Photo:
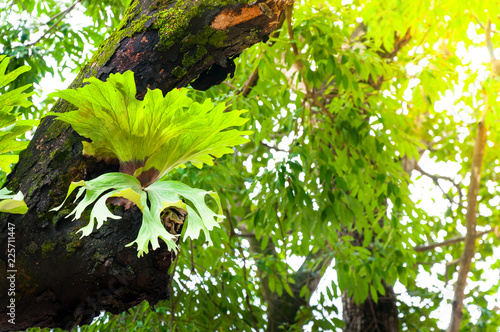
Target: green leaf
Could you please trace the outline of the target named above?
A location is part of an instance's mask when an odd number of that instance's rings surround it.
[[[69,188],[65,199],[61,205],[50,211],[57,211],[61,209],[69,195],[77,188],[81,187],[76,196],[74,201],[78,200],[85,192],[85,196],[68,216],[74,215],[73,220],[79,219],[84,210],[91,204],[97,201],[92,209],[89,224],[81,229],[82,237],[90,234],[94,228],[94,219],[97,223],[96,229],[101,227],[103,223],[107,218],[120,219],[120,217],[113,215],[106,206],[106,199],[110,197],[115,197],[124,190],[131,189],[139,195],[143,194],[140,184],[137,179],[129,175],[121,173],[106,173],[95,179],[87,181],[72,182]],[[106,191],[107,193],[99,199]]]
[[[190,162],[199,168],[204,164],[213,165],[213,159],[229,153],[233,153],[232,147],[249,141],[241,135],[252,134],[248,131],[226,130],[227,128],[244,124],[247,120],[239,116],[245,111],[235,111],[225,112],[225,104],[214,105],[208,98],[201,105],[186,96],[187,89],[174,89],[164,97],[160,89],[148,90],[143,101],[135,99],[136,90],[133,72],[128,71],[123,74],[112,74],[106,83],[94,78],[86,80],[91,83],[76,90],[65,90],[50,94],[64,99],[77,106],[78,110],[65,113],[49,113],[70,124],[80,135],[92,139],[91,143],[84,142],[84,153],[103,159],[111,158],[120,160],[121,172],[136,176],[145,187],[173,169]]]
[[[219,227],[219,223],[223,218],[220,200],[217,194],[199,189],[194,189],[182,183],[174,181],[161,181],[143,189],[137,179],[130,175],[122,173],[106,173],[95,179],[88,181],[71,182],[65,201],[59,206],[51,210],[57,211],[61,209],[67,199],[75,189],[80,188],[74,200],[76,201],[85,194],[84,198],[79,202],[75,208],[68,216],[74,215],[73,220],[80,218],[83,212],[89,205],[94,204],[91,211],[90,222],[80,230],[82,237],[91,234],[97,222],[96,229],[100,228],[107,219],[120,219],[121,217],[112,214],[106,205],[106,200],[111,197],[123,197],[136,204],[141,210],[143,214],[142,224],[137,239],[126,246],[137,244],[139,257],[148,252],[150,243],[153,250],[159,247],[158,237],[167,244],[169,250],[176,250],[177,246],[175,242],[177,235],[170,234],[165,228],[161,220],[161,214],[164,209],[174,207],[188,211],[187,224],[185,230],[184,239],[189,237],[193,239],[198,238],[201,229],[204,233],[208,243],[212,244],[209,233],[214,227]],[[218,214],[212,211],[205,203],[205,198],[208,194],[217,202]],[[187,200],[192,206],[183,202],[181,197]]]
[[[29,71],[32,68],[28,66],[22,66],[6,74],[5,73],[6,70],[8,66],[10,59],[10,57],[6,57],[5,55],[0,55],[0,87],[3,87],[14,81],[20,75],[25,72]]]
[[[12,194],[12,192],[6,188],[2,188],[0,191],[0,212],[6,212],[16,214],[25,214],[28,210],[28,209],[24,201],[24,197],[21,191],[16,194]]]
[[[174,181],[161,181],[151,185],[145,189],[151,204],[151,209],[154,213],[156,208],[160,213],[164,208],[171,207],[180,207],[184,209],[188,212],[187,227],[184,232],[184,239],[185,241],[188,237],[194,239],[198,238],[200,231],[203,231],[206,239],[211,246],[212,242],[209,233],[213,228],[218,227],[223,218],[221,203],[219,197],[216,193],[209,191],[205,191],[201,189],[192,188],[180,182]],[[212,211],[205,203],[205,196],[208,195],[213,198],[217,204],[218,210],[218,214]],[[183,206],[179,206],[180,196],[189,201],[194,206],[183,204]]]
[[[174,240],[178,237],[167,232],[161,221],[160,214],[154,214],[155,211],[145,208],[143,211],[143,218],[142,223],[137,239],[126,245],[131,246],[137,243],[138,257],[141,257],[145,253],[149,253],[149,245],[150,241],[153,250],[157,249],[160,246],[157,238],[161,238],[166,243],[169,250],[176,250],[177,246]]]
[[[32,128],[33,126],[38,124],[38,120],[24,120],[18,121],[17,116],[11,113],[16,106],[29,107],[32,103],[26,99],[35,93],[34,92],[28,93],[23,92],[32,86],[28,84],[13,90],[0,94],[0,154],[5,154],[0,156],[0,169],[7,173],[11,172],[11,164],[17,162],[19,156],[10,154],[22,150],[28,145],[28,141],[22,141],[18,140],[19,136]],[[14,81],[20,75],[25,72],[30,70],[30,66],[22,66],[5,74],[10,58],[0,54],[0,88],[5,87]]]

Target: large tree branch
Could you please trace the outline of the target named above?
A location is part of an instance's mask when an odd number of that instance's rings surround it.
[[[434,243],[428,245],[422,246],[417,246],[413,248],[416,252],[423,252],[432,250],[439,247],[450,245],[464,241],[466,237],[456,237],[442,242]],[[494,231],[494,229],[490,229],[476,234],[476,238],[478,238],[493,231]]]
[[[466,229],[465,244],[460,263],[460,268],[455,286],[455,292],[452,304],[452,315],[450,324],[448,328],[448,332],[458,332],[460,328],[460,324],[463,316],[463,302],[465,295],[465,289],[472,259],[475,253],[477,214],[477,198],[480,186],[481,170],[487,138],[487,130],[485,122],[485,118],[488,107],[486,104],[485,110],[482,115],[477,127],[477,133],[474,146],[472,163],[471,168],[471,178],[467,196]]]
[[[118,313],[145,300],[155,303],[167,298],[171,276],[167,272],[175,256],[163,246],[142,258],[137,258],[136,248],[123,247],[137,237],[141,222],[141,214],[137,208],[126,210],[117,206],[114,212],[122,216],[122,220],[109,222],[91,235],[82,239],[75,232],[89,221],[89,212],[75,223],[65,218],[69,209],[57,213],[48,211],[62,202],[71,181],[92,179],[106,172],[119,170],[117,165],[100,162],[82,155],[82,138],[67,125],[48,117],[43,120],[28,148],[21,155],[19,162],[9,177],[7,186],[14,191],[23,190],[29,210],[25,216],[1,215],[0,220],[0,290],[8,289],[7,275],[7,225],[15,225],[16,273],[15,324],[8,323],[7,304],[10,299],[3,294],[0,298],[0,331],[18,330],[33,326],[70,328],[76,325],[87,324],[102,310]],[[198,77],[198,86],[205,88],[221,82],[233,68],[231,59],[253,44],[259,42],[275,29],[286,0],[265,0],[270,12],[263,13],[258,5],[247,5],[245,1],[219,1],[206,6],[204,1],[173,1],[133,0],[127,10],[121,24],[101,46],[92,59],[81,71],[71,87],[81,86],[83,79],[92,76],[104,80],[112,73],[134,70],[139,99],[148,89],[160,88],[165,93],[174,88],[185,86]],[[52,110],[63,113],[72,107],[64,101],[58,101]],[[179,233],[180,229],[166,219],[166,224],[172,233]]]

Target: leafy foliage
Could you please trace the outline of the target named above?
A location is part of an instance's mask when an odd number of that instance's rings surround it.
[[[244,144],[238,152],[217,160],[214,167],[195,170],[189,167],[166,174],[167,178],[209,191],[218,186],[222,205],[228,212],[221,231],[211,233],[212,248],[194,242],[191,248],[183,246],[178,255],[170,302],[160,303],[153,313],[144,302],[132,315],[105,315],[85,330],[142,329],[151,321],[158,330],[261,330],[269,328],[270,318],[282,319],[282,328],[290,330],[340,330],[343,326],[338,313],[342,293],[352,297],[353,303],[386,300],[386,285],[397,292],[400,326],[402,331],[437,331],[447,328],[443,310],[450,306],[449,294],[456,279],[457,263],[464,248],[466,205],[463,199],[469,189],[472,154],[478,119],[486,107],[492,107],[487,117],[489,136],[479,193],[478,231],[486,232],[478,240],[468,284],[467,302],[461,329],[465,331],[498,331],[498,232],[500,156],[498,152],[498,80],[493,76],[495,63],[481,58],[486,55],[484,30],[490,20],[498,27],[498,1],[423,1],[416,6],[398,1],[339,1],[311,0],[295,2],[292,17],[288,17],[283,28],[266,43],[245,51],[237,60],[235,78],[206,92],[190,92],[190,97],[202,103],[208,98],[227,103],[234,109],[249,109],[250,119],[245,126],[256,133],[253,140]],[[290,309],[295,321],[285,320],[277,314]],[[490,37],[494,47],[500,43],[496,27]],[[419,247],[438,242],[434,249],[415,251]],[[138,163],[132,172],[143,173],[147,167]],[[256,73],[258,78],[254,86],[248,78]],[[194,223],[196,235],[202,224]]]
[[[0,94],[0,169],[7,173],[10,173],[10,165],[18,161],[18,155],[12,153],[21,151],[28,145],[29,141],[25,140],[23,141],[15,139],[38,124],[38,120],[19,120],[17,115],[13,111],[15,106],[21,106],[26,107],[32,104],[26,99],[34,93],[24,93],[31,85],[29,84],[13,90]],[[13,71],[5,73],[9,62],[9,58],[0,54],[0,89],[4,89],[17,79],[19,75],[30,70],[30,67],[26,66],[20,67]]]
[[[0,52],[13,58],[11,68],[16,68],[22,65],[28,65],[32,67],[32,71],[15,83],[15,87],[22,86],[28,83],[40,83],[41,79],[48,73],[52,75],[58,74],[64,80],[64,71],[68,69],[77,70],[85,57],[89,46],[97,46],[103,41],[110,26],[116,25],[119,21],[126,2],[114,0],[92,1],[80,1],[76,2],[65,0],[61,1],[49,0],[20,0],[13,2],[1,0],[0,5],[0,32],[3,37]],[[58,63],[55,72],[52,62]],[[74,23],[79,20],[79,24]]]
[[[154,183],[171,170],[190,162],[199,168],[206,164],[213,165],[213,159],[234,152],[230,147],[249,141],[240,135],[250,134],[251,131],[225,130],[229,127],[243,125],[247,120],[240,117],[241,111],[224,112],[225,104],[214,105],[208,98],[201,105],[186,96],[187,90],[173,90],[164,97],[160,90],[148,90],[143,100],[136,99],[136,90],[133,72],[129,71],[123,74],[112,74],[106,83],[93,78],[89,79],[90,84],[76,90],[65,90],[52,94],[63,98],[79,108],[75,111],[60,113],[49,113],[70,124],[79,134],[93,141],[84,143],[84,153],[98,158],[119,159],[122,173],[108,173],[90,181],[73,182],[68,191],[67,197],[78,187],[82,187],[77,194],[76,200],[85,192],[85,197],[72,212],[78,220],[86,207],[95,202],[91,214],[90,223],[80,230],[83,236],[90,235],[96,219],[98,229],[107,218],[117,218],[106,208],[106,200],[111,197],[123,197],[135,203],[143,213],[143,222],[137,238],[133,243],[138,244],[138,257],[147,252],[150,241],[153,249],[159,247],[158,236],[166,242],[170,251],[176,248],[175,237],[167,232],[159,217],[165,208],[176,207],[188,212],[188,222],[185,237],[198,238],[201,229],[211,245],[209,231],[216,227],[223,217],[219,197],[215,193],[191,188],[178,182],[166,181]],[[217,215],[205,203],[205,195],[213,196],[219,208]],[[194,207],[184,204],[179,195],[191,202]],[[64,203],[55,210],[62,208]]]
[[[25,140],[19,140],[18,137],[32,129],[34,125],[38,124],[38,120],[19,120],[18,116],[14,113],[14,107],[19,106],[27,107],[32,103],[26,99],[34,93],[24,93],[31,85],[29,84],[6,92],[2,91],[11,84],[22,74],[30,70],[27,65],[6,73],[10,58],[0,54],[0,89],[3,93],[0,94],[0,170],[4,173],[10,173],[12,164],[18,161],[18,153],[28,145],[29,141]],[[13,194],[6,188],[0,189],[0,211],[5,212],[24,214],[28,211],[22,193]]]
[[[138,244],[138,257],[148,253],[150,241],[153,250],[159,247],[158,237],[164,240],[170,250],[176,250],[175,236],[167,232],[160,218],[163,210],[173,207],[187,211],[189,216],[187,227],[184,237],[198,238],[200,230],[204,231],[206,239],[211,243],[209,231],[216,227],[223,217],[219,198],[216,193],[191,188],[179,182],[171,181],[163,181],[154,183],[143,190],[140,183],[135,177],[122,173],[106,173],[93,180],[74,182],[70,185],[66,198],[67,199],[76,188],[80,188],[75,198],[76,202],[85,192],[85,196],[68,216],[74,215],[74,220],[79,219],[86,208],[93,203],[89,224],[81,229],[82,237],[90,235],[94,228],[94,220],[97,224],[96,229],[100,228],[107,219],[120,219],[120,217],[113,215],[106,206],[106,199],[113,197],[123,197],[136,204],[141,210],[143,214],[142,224],[137,239],[128,245]],[[206,195],[212,196],[218,204],[219,210],[219,215],[215,214],[206,204],[204,199]],[[193,204],[194,208],[183,202],[180,196]],[[53,209],[57,211],[63,207],[66,200],[58,207]]]
[[[250,135],[251,131],[225,130],[229,127],[243,125],[248,120],[240,117],[242,111],[224,112],[225,104],[214,105],[208,98],[201,104],[192,101],[186,94],[187,90],[173,90],[164,97],[159,89],[147,92],[143,100],[137,100],[133,73],[129,71],[123,74],[112,74],[106,83],[94,78],[89,79],[90,84],[76,90],[64,90],[51,95],[61,97],[78,107],[78,110],[60,114],[48,113],[48,115],[57,115],[60,120],[67,122],[80,134],[91,139],[92,143],[84,142],[84,153],[99,158],[113,158],[119,160],[123,172],[138,177],[145,186],[155,181],[173,169],[183,166],[189,161],[200,169],[204,164],[213,165],[213,159],[234,151],[230,147],[249,141],[240,135]]]

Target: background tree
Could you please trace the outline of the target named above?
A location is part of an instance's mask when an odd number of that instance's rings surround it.
[[[397,1],[312,1],[289,3],[280,16],[286,22],[269,40],[242,53],[235,61],[235,76],[204,92],[191,91],[193,98],[230,102],[235,109],[250,109],[248,128],[254,131],[253,141],[238,149],[232,157],[220,159],[214,168],[181,170],[170,177],[196,187],[219,190],[228,216],[220,231],[213,232],[214,246],[208,247],[201,241],[185,243],[169,270],[175,277],[169,287],[173,298],[157,305],[154,313],[145,301],[130,314],[104,315],[85,329],[91,330],[143,329],[244,330],[318,330],[375,331],[416,330],[435,331],[449,326],[442,313],[448,309],[454,315],[448,331],[496,331],[500,323],[497,311],[498,265],[494,230],[499,208],[497,170],[498,165],[496,116],[498,84],[496,74],[498,4],[493,1],[482,4],[459,1],[424,2],[417,6],[403,5]],[[202,72],[197,66],[187,69],[175,84],[186,84]],[[422,192],[428,190],[437,204],[428,205]],[[254,3],[264,14],[270,2]],[[320,294],[316,291],[321,280],[329,283]],[[187,8],[181,7],[182,15],[189,17]],[[207,87],[202,80],[192,86]],[[134,46],[121,42],[121,49]],[[449,296],[455,284],[455,299]],[[130,236],[130,229],[119,236]],[[101,70],[103,79],[108,66]],[[86,175],[90,180],[97,172]]]

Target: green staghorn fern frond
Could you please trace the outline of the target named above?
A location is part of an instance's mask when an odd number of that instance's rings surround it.
[[[139,257],[148,252],[150,242],[153,249],[159,247],[158,238],[166,242],[170,251],[176,248],[175,237],[165,230],[160,217],[163,210],[170,207],[180,208],[188,212],[187,224],[183,236],[197,239],[201,230],[210,244],[210,232],[224,218],[217,193],[191,188],[179,182],[169,181],[155,182],[168,172],[189,162],[200,169],[204,164],[213,165],[214,158],[233,152],[232,147],[249,141],[242,136],[252,133],[228,128],[244,124],[248,120],[239,116],[245,111],[225,112],[225,104],[214,105],[209,99],[200,104],[186,96],[187,89],[174,89],[164,97],[160,90],[148,90],[142,101],[135,98],[136,90],[133,72],[129,71],[123,74],[112,74],[106,83],[93,78],[88,80],[89,84],[80,89],[59,91],[51,95],[60,97],[77,106],[77,110],[64,113],[49,113],[70,124],[79,134],[92,140],[84,143],[84,153],[102,159],[118,159],[121,173],[108,173],[90,181],[72,182],[68,192],[67,198],[75,188],[81,187],[75,200],[86,194],[71,214],[77,220],[85,208],[94,203],[89,224],[81,229],[82,236],[90,235],[96,222],[98,229],[107,218],[119,219],[106,208],[106,200],[111,197],[123,197],[135,203],[143,212],[143,221],[137,239],[128,245],[137,244]],[[205,195],[212,196],[218,207],[218,213],[213,212],[205,203]]]
[[[174,89],[164,97],[160,90],[149,90],[142,101],[135,98],[136,90],[133,72],[128,71],[123,74],[112,74],[106,83],[94,78],[86,80],[91,83],[77,90],[67,90],[55,92],[52,96],[60,97],[77,106],[77,110],[64,113],[49,113],[68,123],[81,135],[91,139],[91,143],[84,142],[84,153],[102,159],[119,159],[122,172],[136,176],[145,187],[173,169],[190,162],[199,168],[204,164],[213,165],[213,159],[232,152],[232,147],[249,141],[242,136],[251,133],[225,129],[243,124],[248,120],[240,117],[244,111],[224,112],[225,104],[215,105],[208,99],[201,105],[186,96],[187,89]]]

